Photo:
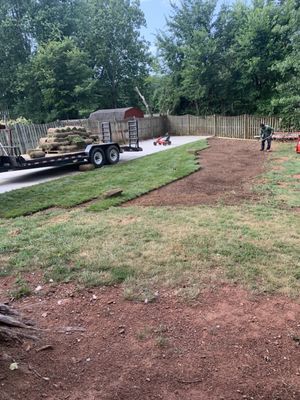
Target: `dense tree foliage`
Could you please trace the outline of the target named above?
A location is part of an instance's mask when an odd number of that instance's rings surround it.
[[[8,108],[12,117],[24,116],[37,122],[83,116],[98,108],[118,107],[142,104],[135,90],[136,85],[151,103],[151,108],[157,112],[204,114],[219,113],[229,115],[248,113],[281,115],[285,124],[300,127],[300,0],[238,0],[231,2],[220,0],[180,0],[172,3],[172,13],[167,22],[167,31],[158,33],[157,40],[159,56],[153,67],[147,45],[139,33],[141,28],[146,23],[138,0],[0,0],[0,110]]]
[[[146,43],[140,36],[140,29],[145,23],[144,17],[140,9],[138,0],[29,0],[22,1],[14,0],[2,0],[0,7],[0,51],[1,55],[0,68],[0,109],[9,108],[12,117],[23,115],[35,121],[45,121],[66,118],[75,118],[86,115],[97,108],[136,105],[139,100],[134,89],[137,84],[142,89],[148,74],[149,56]]]
[[[285,18],[289,16],[288,24],[278,27],[286,34],[286,40],[285,45],[289,48],[284,58],[275,63],[273,69],[279,74],[279,78],[276,83],[276,92],[271,102],[273,107],[273,112],[282,116],[286,125],[300,129],[300,1],[287,1],[284,5],[282,12]]]
[[[126,0],[122,1],[116,0],[89,0],[88,3],[90,10],[89,30],[85,32],[83,38],[85,46],[90,55],[93,68],[97,78],[96,93],[100,103],[107,107],[118,107],[138,101],[137,95],[134,89],[136,85],[142,86],[147,73],[146,62],[150,62],[147,56],[147,50],[144,41],[139,38],[139,30],[146,23],[142,12],[139,7],[139,2]]]
[[[216,0],[183,0],[173,4],[173,13],[167,22],[168,31],[157,35],[163,74],[159,90],[155,90],[153,100],[156,107],[170,112],[181,113],[191,112],[196,114],[219,113],[225,114],[256,113],[260,114],[283,113],[290,116],[297,108],[299,113],[299,70],[300,40],[299,0],[255,0],[251,3],[238,1],[230,5],[217,5]],[[166,103],[165,92],[169,95]]]
[[[27,12],[31,4],[31,0],[25,0],[21,2],[17,0],[0,1],[0,109],[5,109],[14,105],[18,101],[14,98],[17,79],[17,70],[19,65],[25,65],[31,53],[31,46],[28,25],[28,14]]]
[[[77,47],[71,39],[66,39],[59,41],[52,41],[40,46],[37,52],[28,65],[24,75],[23,68],[19,70],[19,81],[24,83],[19,88],[19,98],[21,93],[23,100],[19,105],[19,114],[26,115],[30,114],[34,120],[41,119],[45,121],[51,121],[57,119],[76,119],[82,114],[89,111],[89,106],[94,106],[91,104],[93,83],[93,72],[86,62],[88,56]]]

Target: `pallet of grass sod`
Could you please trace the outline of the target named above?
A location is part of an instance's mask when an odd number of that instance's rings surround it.
[[[31,149],[27,151],[27,153],[30,157],[31,158],[35,159],[36,158],[40,158],[45,157],[45,152],[39,149]]]
[[[64,153],[75,152],[79,150],[78,146],[76,145],[67,145],[65,146],[59,146],[58,149],[59,153]]]

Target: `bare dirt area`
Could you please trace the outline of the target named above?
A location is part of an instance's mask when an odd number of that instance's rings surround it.
[[[223,285],[204,291],[196,302],[188,304],[181,302],[170,292],[160,293],[155,303],[137,303],[124,300],[121,288],[98,289],[80,292],[71,285],[66,284],[59,287],[45,286],[40,293],[18,302],[17,306],[27,317],[35,319],[38,327],[42,328],[38,342],[27,342],[17,347],[7,344],[1,344],[0,371],[0,400],[35,400],[40,399],[63,400],[118,400],[163,399],[167,400],[184,399],[255,399],[284,400],[300,398],[300,331],[299,304],[283,297],[261,297],[234,286]],[[9,369],[10,362],[17,362],[19,368],[13,371]]]
[[[257,199],[257,196],[251,190],[252,180],[263,172],[266,160],[268,159],[269,153],[259,152],[259,142],[225,139],[218,139],[214,138],[209,140],[209,148],[199,152],[199,161],[201,168],[196,172],[185,178],[172,183],[129,202],[125,205],[155,206],[168,205],[182,205],[215,204],[219,202],[230,205],[246,199]]]

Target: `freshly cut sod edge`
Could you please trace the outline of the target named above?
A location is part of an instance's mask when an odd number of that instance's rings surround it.
[[[121,203],[180,178],[188,175],[198,169],[199,165],[194,154],[189,150],[199,151],[207,147],[207,143],[204,139],[199,141],[171,149],[122,164],[106,167],[74,176],[65,177],[57,180],[6,193],[0,195],[0,217],[8,218],[32,214],[38,211],[53,207],[69,208],[100,197],[107,191],[120,186],[123,190],[123,195],[116,198],[100,200],[89,209],[94,210],[102,210]]]

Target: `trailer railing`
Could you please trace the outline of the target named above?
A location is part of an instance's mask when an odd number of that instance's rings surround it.
[[[0,143],[0,156],[10,156],[17,157],[21,155],[21,152],[19,147],[15,146],[5,146]]]

